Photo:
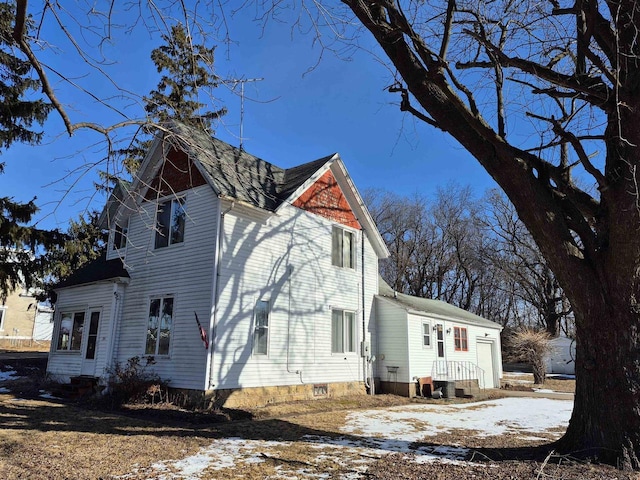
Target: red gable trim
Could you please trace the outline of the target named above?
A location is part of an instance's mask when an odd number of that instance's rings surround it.
[[[163,197],[175,193],[206,184],[205,180],[198,169],[190,162],[186,153],[173,149],[167,154],[163,164],[158,171],[145,195],[145,200],[152,200],[158,197]]]
[[[361,229],[361,225],[356,218],[334,176],[329,169],[326,173],[313,184],[293,202],[293,206],[297,207],[339,223],[354,228]]]

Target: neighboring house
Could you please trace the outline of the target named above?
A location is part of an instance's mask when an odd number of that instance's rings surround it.
[[[415,396],[417,380],[429,377],[434,382],[472,381],[481,388],[499,388],[502,369],[500,334],[502,327],[498,324],[442,301],[415,297],[396,292],[380,278],[380,291],[375,300],[375,310],[378,321],[377,334],[377,369],[384,391],[410,396]]]
[[[575,375],[575,340],[572,339],[565,336],[560,336],[550,341],[550,350],[546,360],[547,373],[566,374]]]
[[[53,325],[53,309],[37,301],[33,292],[24,288],[18,288],[7,295],[5,299],[0,299],[0,340],[12,342],[51,341]]]
[[[389,253],[338,154],[285,170],[182,124],[172,124],[152,145],[132,185],[121,184],[103,212],[103,220],[110,230],[107,255],[83,268],[58,285],[54,334],[47,371],[62,380],[82,375],[104,378],[109,367],[135,356],[153,356],[155,363],[150,367],[174,388],[233,406],[364,391],[372,376],[372,348],[376,343],[376,323],[371,310],[378,290],[378,261]]]

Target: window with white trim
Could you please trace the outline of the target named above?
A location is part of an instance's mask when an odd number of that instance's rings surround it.
[[[0,330],[4,330],[4,324],[6,313],[7,307],[5,306],[0,306]]]
[[[357,336],[355,312],[336,309],[332,309],[332,314],[331,349],[332,353],[339,353],[356,352]]]
[[[356,237],[354,233],[352,232],[337,226],[332,226],[332,264],[339,267],[355,269],[355,249]]]
[[[269,320],[270,306],[268,300],[261,300],[256,303],[254,315],[253,351],[253,355],[268,355],[268,342]]]
[[[112,248],[114,250],[118,250],[126,247],[128,229],[127,226],[123,226],[117,223],[115,226],[113,233]]]
[[[85,311],[78,311],[72,312],[66,311],[62,311],[60,317],[60,325],[58,333],[57,346],[57,351],[80,351],[82,342],[82,336],[84,327],[85,315]]]
[[[146,336],[145,354],[150,355],[168,355],[169,351],[173,321],[173,317],[174,297],[159,297],[152,298],[150,302]]]
[[[156,225],[155,248],[160,248],[179,243],[184,242],[184,231],[186,214],[184,206],[185,202],[185,198],[179,198],[165,201],[159,204],[156,215]]]
[[[426,321],[422,321],[422,344],[423,348],[431,348],[431,326],[430,322]]]

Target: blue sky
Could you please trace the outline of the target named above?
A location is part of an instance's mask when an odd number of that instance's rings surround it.
[[[357,50],[348,62],[326,52],[316,68],[305,74],[316,62],[320,51],[310,35],[292,35],[287,25],[272,24],[264,31],[243,12],[228,20],[234,44],[218,44],[215,65],[217,74],[223,78],[264,78],[245,85],[244,146],[246,151],[285,168],[338,152],[359,189],[380,188],[407,195],[418,193],[428,196],[451,182],[472,186],[477,195],[496,185],[472,157],[445,134],[399,111],[397,96],[386,92],[385,87],[392,83],[391,73],[368,53]],[[0,160],[6,163],[5,174],[0,176],[0,195],[27,202],[36,195],[41,209],[36,218],[43,228],[65,228],[69,218],[76,218],[84,209],[101,208],[105,199],[93,189],[96,168],[91,169],[79,180],[75,169],[98,161],[104,156],[105,146],[100,135],[89,131],[78,132],[72,139],[68,137],[57,114],[53,111],[45,127],[46,138],[40,146],[17,145],[2,154]],[[144,94],[155,87],[159,78],[149,57],[151,50],[161,42],[140,28],[129,36],[116,38],[104,51],[115,63],[104,67],[121,88]],[[108,101],[110,105],[134,117],[139,110],[113,88],[113,83],[84,65],[54,27],[45,26],[42,34],[58,47],[41,56],[42,61],[73,77],[73,81]],[[52,80],[73,121],[109,122],[124,119],[51,73]],[[238,146],[240,97],[224,86],[214,92],[229,111],[216,130],[216,137]],[[363,47],[374,48],[365,36]],[[119,137],[129,137],[125,131]]]

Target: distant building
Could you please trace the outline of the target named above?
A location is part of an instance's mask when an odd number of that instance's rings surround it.
[[[5,342],[42,341],[51,341],[53,326],[53,309],[37,301],[33,292],[24,288],[18,288],[7,296],[0,304],[0,341]]]

